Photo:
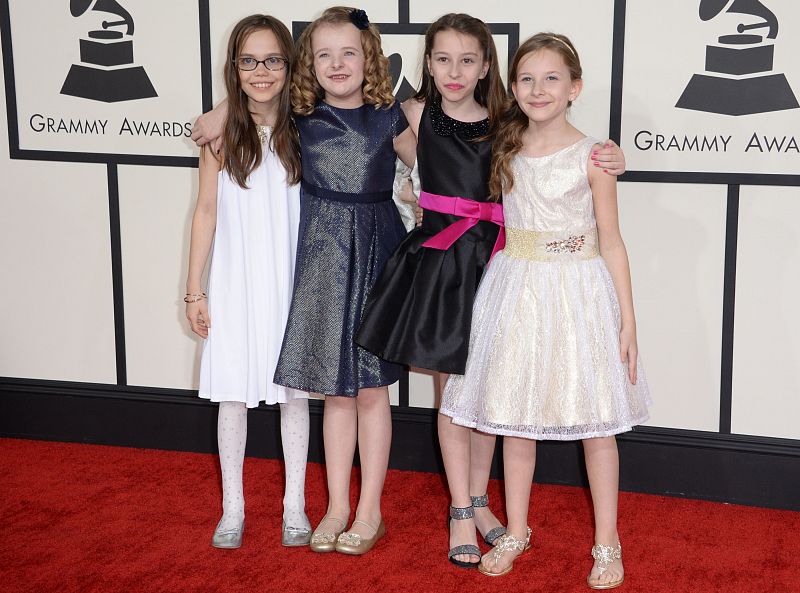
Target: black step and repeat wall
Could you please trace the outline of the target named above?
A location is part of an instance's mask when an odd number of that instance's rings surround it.
[[[649,424],[622,438],[623,488],[789,508],[800,506],[790,487],[800,468],[800,328],[797,224],[800,219],[800,7],[792,0],[687,0],[677,3],[640,0],[495,2],[403,0],[360,4],[381,29],[398,97],[406,97],[419,82],[422,35],[430,22],[445,12],[464,11],[484,19],[494,33],[504,71],[520,41],[543,29],[571,36],[582,57],[586,86],[570,117],[588,135],[615,138],[625,149],[628,171],[619,184],[620,217],[631,258],[641,349],[655,401]],[[236,19],[265,10],[282,19],[296,35],[329,4],[315,0],[276,5],[250,0],[1,0],[0,4],[5,114],[0,131],[9,141],[0,151],[3,186],[0,202],[0,431],[3,435],[206,451],[214,448],[214,407],[195,398],[200,342],[187,331],[181,302],[196,181],[197,149],[189,138],[194,117],[224,96],[220,76],[226,39]],[[431,375],[413,369],[391,392],[395,425],[392,466],[410,469],[440,470],[435,437],[435,388]],[[567,443],[542,446],[537,480],[582,484],[578,447]],[[252,455],[278,455],[275,411],[263,407],[253,416]],[[312,458],[321,459],[318,430],[321,405],[313,405]]]

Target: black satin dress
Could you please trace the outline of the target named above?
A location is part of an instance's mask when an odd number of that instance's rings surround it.
[[[356,338],[357,343],[386,360],[441,372],[463,374],[467,358],[474,298],[480,279],[489,260],[500,228],[492,222],[480,221],[463,235],[446,251],[421,246],[424,242],[461,217],[425,210],[422,225],[409,233],[386,264],[367,301],[366,312]],[[491,160],[491,144],[488,140],[474,141],[488,132],[488,120],[471,123],[458,122],[445,114],[438,103],[425,106],[420,123],[417,154],[422,190],[430,193],[485,202],[489,196],[488,184]]]

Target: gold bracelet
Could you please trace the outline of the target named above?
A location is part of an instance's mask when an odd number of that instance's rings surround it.
[[[185,303],[194,303],[207,298],[206,293],[200,293],[194,294],[190,293],[186,293],[185,297],[183,299]]]

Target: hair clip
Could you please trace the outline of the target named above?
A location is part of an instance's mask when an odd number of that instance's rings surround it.
[[[366,12],[362,9],[353,9],[350,13],[350,19],[353,24],[359,29],[363,31],[368,29],[370,24],[369,19]]]

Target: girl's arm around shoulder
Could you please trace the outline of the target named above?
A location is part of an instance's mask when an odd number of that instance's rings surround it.
[[[209,112],[199,116],[192,128],[191,139],[199,146],[203,146],[210,143],[215,152],[219,151],[221,147],[223,139],[223,130],[228,109],[227,99],[225,99]]]
[[[409,124],[405,130],[394,138],[394,149],[396,153],[406,166],[413,169],[416,160],[417,134],[422,111],[424,104],[414,99],[408,99],[400,105],[402,115]]]
[[[413,98],[409,98],[400,105],[415,137],[418,137],[419,126],[425,105],[425,101],[418,100]]]
[[[591,155],[588,164],[588,177],[592,192],[594,210],[597,227],[600,253],[605,261],[614,284],[621,310],[620,357],[627,367],[629,380],[635,385],[638,353],[630,271],[626,248],[621,236],[619,225],[616,183],[616,178],[605,173],[598,167],[593,167]],[[595,145],[593,151],[598,149],[602,145]]]
[[[625,156],[621,148],[612,140],[608,139],[603,144],[599,144],[594,147],[592,153],[592,161],[590,164],[593,168],[597,168],[610,175],[617,176],[622,175],[626,170]]]
[[[416,159],[416,150],[417,144],[416,137],[410,127],[408,127],[400,134],[394,138],[393,145],[396,153],[406,166],[413,169]]]

